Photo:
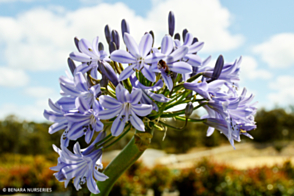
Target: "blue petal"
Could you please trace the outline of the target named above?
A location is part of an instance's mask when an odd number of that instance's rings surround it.
[[[113,122],[111,129],[111,132],[113,136],[117,136],[121,134],[124,129],[125,123],[124,119],[119,118],[122,116],[120,114]]]
[[[95,56],[92,51],[89,50],[92,50],[91,43],[85,39],[82,38],[79,42],[78,44],[79,46],[79,50],[80,48],[81,52],[91,57],[95,57]]]
[[[86,80],[83,74],[79,72],[80,73],[77,73],[74,77],[75,85],[78,90],[83,91],[87,91],[88,89],[87,81]]]
[[[51,99],[49,99],[48,102],[50,108],[54,111],[60,113],[61,111],[60,107],[53,103]]]
[[[59,122],[64,120],[64,116],[63,114],[50,111],[44,110],[44,113],[43,114],[46,119],[52,122]]]
[[[74,96],[78,96],[80,93],[81,92],[77,91],[78,90],[73,87],[74,86],[65,85],[62,83],[60,83],[60,88],[61,86],[62,91],[68,95]]]
[[[85,135],[85,141],[88,145],[93,137],[94,131],[95,130],[92,130],[88,129]]]
[[[192,44],[193,40],[193,35],[191,33],[187,33],[185,37],[185,41],[183,45],[188,46],[190,46]]]
[[[185,56],[188,52],[188,47],[184,46],[181,47],[177,49],[168,56],[166,60],[166,63],[171,63],[177,61]]]
[[[130,53],[123,50],[117,50],[113,52],[112,51],[110,58],[114,61],[121,63],[135,63],[137,61],[135,57],[133,57]]]
[[[109,109],[116,108],[122,105],[120,102],[113,98],[108,96],[103,95],[99,97],[99,101],[103,107]]]
[[[189,46],[189,52],[187,53],[195,53],[202,49],[204,45],[204,42],[195,42],[193,45]]]
[[[167,87],[170,91],[172,90],[173,86],[173,82],[171,78],[171,76],[166,74],[165,71],[162,71],[162,75],[161,73],[163,80],[164,80]]]
[[[90,105],[89,104],[86,100],[81,97],[77,97],[75,101],[76,108],[81,112],[83,113],[89,110],[87,109],[90,109]]]
[[[77,141],[74,145],[73,150],[76,155],[81,156],[82,156],[82,154],[80,150],[80,145]]]
[[[144,104],[134,104],[133,103],[132,108],[131,110],[136,114],[143,117],[144,116],[146,116],[151,113],[152,109],[152,105]]]
[[[149,81],[154,82],[156,81],[156,77],[155,73],[150,71],[150,66],[145,64],[144,65],[144,66],[141,72],[142,72],[142,73]]]
[[[81,62],[91,62],[92,60],[92,58],[85,54],[77,52],[74,52],[70,53],[70,58],[76,61]]]
[[[160,53],[153,53],[149,55],[145,58],[145,63],[150,64],[156,63],[157,64],[159,60],[163,59],[165,56],[164,54]]]
[[[130,112],[133,114],[130,116],[130,121],[133,126],[136,130],[143,131],[145,131],[145,127],[143,122],[139,117],[138,118],[134,112]],[[152,110],[152,107],[151,108]]]
[[[87,186],[90,192],[94,194],[99,194],[100,192],[97,185],[92,176],[89,176],[87,179]]]
[[[119,77],[119,81],[122,81],[130,77],[135,71],[133,70],[136,65],[137,64],[134,64],[127,67],[127,68],[122,71]]]
[[[77,66],[74,73],[79,73],[77,72],[85,73],[92,69],[94,64],[92,64],[89,66],[88,64],[84,63],[80,64],[82,65]]]
[[[188,61],[186,62],[195,67],[201,66],[202,65],[202,61],[200,57],[198,55],[188,54],[184,57],[187,58]]]
[[[75,108],[75,99],[77,98],[73,97],[63,97],[61,98],[55,103],[58,104],[63,110],[68,111]]]
[[[66,119],[70,122],[77,123],[83,121],[83,122],[88,121],[90,121],[90,116],[89,114],[73,113],[67,113],[66,115],[65,113]]]
[[[95,55],[100,56],[99,49],[98,51],[99,42],[99,38],[100,37],[96,36],[93,41],[92,44],[92,50],[93,50]]]
[[[161,53],[166,54],[164,55],[168,55],[172,52],[173,48],[173,41],[171,37],[167,35],[162,39],[161,46]]]
[[[117,108],[114,108],[106,110],[100,111],[98,117],[101,119],[107,120],[112,118],[116,116],[116,115],[122,111],[122,106],[118,106]]]
[[[141,89],[133,88],[132,93],[130,95],[130,102],[133,104],[137,104],[140,100],[142,96],[142,91]]]
[[[145,57],[150,51],[152,47],[153,38],[152,37],[149,33],[148,33],[144,35],[141,40],[139,44],[139,51],[142,57]]]
[[[129,33],[125,33],[124,36],[124,41],[129,51],[133,56],[137,58],[138,56],[139,58],[140,54],[138,46],[134,39]]]
[[[192,72],[192,68],[191,65],[190,65],[187,63],[183,62],[179,61],[181,62],[176,62],[172,64],[170,64],[168,65],[170,70],[174,72],[183,74],[187,73],[191,73]]]
[[[208,127],[206,136],[208,137],[212,135],[215,129],[216,128],[210,127]]]
[[[49,127],[49,133],[52,134],[62,129],[65,129],[66,128],[68,123],[66,122],[68,121],[63,121],[61,122],[55,123]]]

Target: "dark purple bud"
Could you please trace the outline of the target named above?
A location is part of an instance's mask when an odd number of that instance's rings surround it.
[[[76,36],[74,39],[75,45],[79,52],[81,52],[78,45],[79,41],[79,40]]]
[[[216,62],[212,76],[212,78],[210,79],[214,80],[218,79],[220,75],[223,68],[224,63],[224,59],[222,55],[220,55],[217,60]]]
[[[198,70],[198,67],[196,67],[192,66],[192,74],[191,72],[190,77],[192,77],[197,74]]]
[[[148,32],[150,33],[148,34],[151,34],[153,40],[152,44],[152,48],[154,44],[154,32],[152,30]]]
[[[112,30],[112,39],[116,46],[116,49],[119,49],[120,43],[119,35],[117,31],[116,30]]]
[[[185,42],[186,35],[188,32],[187,28],[186,30],[185,28],[182,33],[183,41]]]
[[[103,87],[107,87],[108,83],[108,78],[104,75],[102,75],[102,78],[100,82],[100,86]]]
[[[68,65],[73,76],[74,76],[74,72],[76,68],[76,66],[72,59],[70,58],[68,58],[67,61]]]
[[[174,35],[175,25],[175,20],[174,13],[171,11],[170,10],[168,17],[168,21],[169,35],[172,36]]]
[[[180,41],[180,34],[178,33],[176,33],[174,37],[174,39],[176,39]]]
[[[112,41],[111,30],[109,26],[107,24],[105,27],[105,36],[108,44]]]
[[[124,37],[124,33],[127,32],[125,33],[130,33],[130,29],[128,24],[124,18],[121,23],[122,37]]]
[[[102,73],[102,75],[105,75],[109,81],[110,80],[116,87],[118,84],[118,79],[113,69],[110,64],[106,63],[107,62],[102,62],[98,61],[99,69]]]
[[[99,51],[103,51],[104,49],[104,45],[100,42],[99,41],[98,49]]]
[[[192,43],[193,44],[197,42],[198,42],[198,38],[194,37]]]
[[[116,44],[113,42],[112,41],[109,45],[109,52],[111,53],[116,50],[117,50]]]
[[[193,110],[193,106],[192,102],[189,102],[186,106],[185,111],[185,115],[187,118],[190,117],[191,113],[192,115]]]

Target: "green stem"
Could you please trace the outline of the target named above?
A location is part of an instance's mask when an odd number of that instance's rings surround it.
[[[107,166],[103,172],[107,177],[108,175],[108,179],[104,181],[98,181],[97,184],[100,191],[100,193],[96,195],[101,196],[107,196],[110,192],[113,186],[117,180],[131,165],[137,161],[137,160],[143,153],[147,148],[151,141],[153,130],[150,128],[146,126],[145,128],[145,132],[137,131],[136,132],[136,133],[129,142],[120,153],[120,154],[116,156],[112,162]],[[96,194],[91,194],[91,196],[93,196]]]

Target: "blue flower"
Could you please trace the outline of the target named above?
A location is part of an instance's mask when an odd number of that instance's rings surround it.
[[[161,73],[161,75],[166,84],[168,89],[172,91],[173,85],[173,83],[170,72],[172,71],[173,72],[183,74],[191,73],[192,71],[192,66],[187,63],[181,60],[188,52],[189,48],[185,46],[179,47],[181,48],[174,49],[173,45],[173,41],[171,37],[167,35],[162,39],[161,46],[161,51],[165,56],[157,65],[153,63],[151,70],[153,70],[156,66],[158,71],[152,71]],[[157,49],[153,49],[154,52]],[[155,78],[155,74],[153,72],[154,76]]]
[[[132,64],[122,71],[119,77],[119,81],[125,80],[126,79],[130,77],[135,71],[136,70],[140,70],[145,77],[150,81],[155,82],[155,74],[150,73],[150,65],[147,64],[157,63],[160,59],[161,59],[165,56],[164,55],[160,53],[156,53],[150,54],[150,53],[152,46],[152,42],[153,40],[151,35],[147,33],[142,38],[139,44],[139,47],[133,38],[129,33],[125,32],[124,35],[124,41],[127,47],[129,52],[127,52],[123,50],[117,50],[111,53],[111,57],[110,58],[114,61],[121,63],[123,63]]]
[[[99,112],[99,119],[110,119],[117,116],[112,125],[111,130],[113,136],[117,136],[120,135],[124,128],[126,122],[130,121],[134,128],[140,131],[145,131],[145,127],[143,122],[138,116],[143,117],[151,113],[152,109],[152,105],[142,104],[138,104],[142,97],[142,90],[133,87],[132,93],[129,93],[120,83],[116,88],[116,95],[117,99],[107,96],[103,95],[99,97],[99,101],[103,107],[107,109],[103,111]]]
[[[99,116],[99,112],[103,110],[100,104],[97,100],[94,100],[93,108],[91,108],[89,104],[83,99],[76,99],[76,106],[78,110],[79,111],[67,113],[65,115],[69,123],[68,126],[68,130],[67,137],[71,140],[75,140],[85,135],[85,140],[88,144],[89,143],[93,137],[94,131],[97,132],[102,130],[103,128],[103,123],[100,121]]]
[[[156,101],[161,102],[168,102],[170,99],[161,94],[157,94],[151,91],[156,91],[160,90],[163,86],[163,84],[162,80],[160,80],[154,85],[150,87],[148,86],[146,86],[140,83],[136,76],[131,76],[130,79],[133,87],[138,88],[142,90],[142,97],[140,101],[141,103],[148,104],[153,106],[153,110],[158,111],[158,107],[155,102],[150,99],[151,98]]]
[[[97,194],[100,192],[96,183],[96,181],[104,181],[109,178],[104,174],[97,170],[104,168],[101,162],[102,154],[102,149],[95,149],[94,144],[103,138],[104,133],[100,133],[95,140],[87,149],[81,150],[79,143],[75,144],[73,149],[74,153],[73,153],[63,146],[62,145],[60,149],[54,145],[53,146],[54,150],[58,153],[60,157],[58,159],[58,165],[50,168],[50,169],[54,171],[58,171],[54,175],[59,182],[65,182],[65,186],[66,188],[71,178],[77,191],[82,188],[81,185],[86,184],[91,193]]]

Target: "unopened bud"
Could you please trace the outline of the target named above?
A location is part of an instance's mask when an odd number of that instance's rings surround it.
[[[112,41],[111,30],[109,26],[110,25],[106,25],[104,30],[105,32],[105,36],[108,44]]]
[[[222,55],[220,55],[217,60],[216,62],[212,76],[212,78],[210,79],[214,80],[218,79],[220,75],[223,68],[224,63],[224,59]]]
[[[198,38],[194,37],[192,43],[193,44],[197,42],[198,42]]]
[[[79,40],[76,36],[74,39],[75,45],[79,52],[81,52],[78,45],[79,41]]]
[[[76,68],[76,66],[72,59],[70,58],[68,58],[67,61],[68,65],[73,76],[74,76],[74,72]]]
[[[113,42],[112,41],[109,45],[109,52],[111,53],[116,50],[117,50],[116,44]]]
[[[124,33],[130,33],[130,29],[128,24],[124,18],[121,23],[121,25],[122,37],[124,37]]]
[[[186,30],[185,28],[182,33],[183,41],[184,43],[185,41],[186,35],[188,32],[187,28]]]
[[[116,30],[112,30],[112,39],[113,41],[116,45],[116,49],[119,49],[120,45],[120,41],[118,32]]]
[[[193,106],[192,102],[189,102],[186,106],[185,111],[185,115],[187,118],[190,117],[191,113],[192,115],[193,110]]]
[[[178,33],[176,33],[174,37],[174,39],[176,39],[180,41],[180,34]]]
[[[104,45],[100,42],[99,41],[98,49],[99,51],[103,51],[104,49]]]
[[[172,36],[173,36],[175,27],[175,20],[174,13],[171,11],[169,12],[168,21],[169,35]]]
[[[152,46],[153,48],[154,42],[154,32],[152,31],[153,30],[149,31],[149,35],[150,33],[153,39]]]

